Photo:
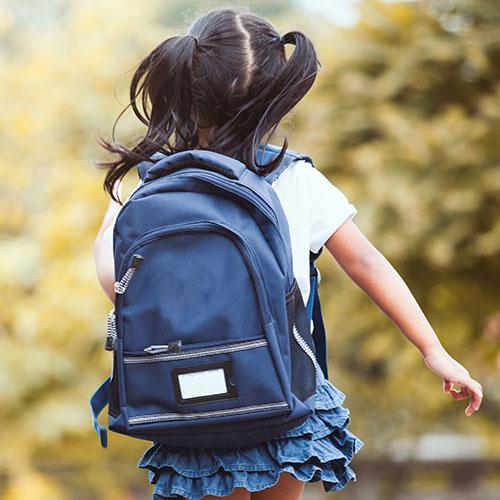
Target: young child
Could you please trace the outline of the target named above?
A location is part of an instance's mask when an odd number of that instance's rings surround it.
[[[138,145],[131,149],[102,140],[105,148],[120,157],[109,163],[104,186],[112,199],[95,242],[95,253],[98,276],[104,290],[114,302],[112,235],[114,221],[120,208],[121,179],[131,168],[158,151],[171,153],[188,149],[205,148],[238,158],[255,173],[266,173],[277,166],[281,156],[262,167],[257,162],[256,149],[276,128],[282,119],[302,98],[313,84],[318,68],[315,50],[310,40],[302,32],[293,31],[281,36],[269,22],[252,14],[231,9],[213,10],[196,20],[186,35],[166,39],[140,63],[131,83],[131,105],[138,118],[149,127]],[[215,498],[293,500],[300,499],[305,482],[322,480],[325,491],[337,491],[357,477],[348,464],[365,443],[348,430],[349,411],[343,404],[346,395],[327,380],[319,369],[316,411],[302,424],[264,443],[240,449],[196,449],[153,444],[140,459],[138,467],[148,469],[150,482],[155,484],[153,499],[184,498],[191,500]],[[447,353],[405,283],[393,267],[368,240],[352,220],[357,211],[344,194],[308,161],[296,160],[272,184],[281,202],[289,224],[294,270],[305,304],[309,295],[309,252],[317,253],[324,245],[344,270],[394,322],[420,351],[427,366],[443,380],[443,390],[458,400],[472,398],[464,413],[468,416],[479,409],[482,399],[482,387],[465,368]],[[292,56],[286,59],[285,44],[294,45]],[[142,102],[142,114],[137,104]],[[452,389],[455,383],[461,390]]]

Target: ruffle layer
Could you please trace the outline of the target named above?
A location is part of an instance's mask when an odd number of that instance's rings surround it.
[[[233,449],[200,449],[170,446],[155,443],[145,451],[137,466],[148,470],[148,479],[154,485],[153,500],[160,500],[184,497],[190,500],[198,500],[207,495],[228,496],[236,487],[243,487],[250,491],[259,491],[270,487],[277,483],[281,473],[288,472],[301,481],[312,482],[322,480],[325,492],[334,492],[342,488],[351,480],[356,481],[356,474],[348,465],[355,454],[364,446],[364,442],[347,428],[350,421],[349,409],[343,406],[346,395],[322,376],[317,389],[315,412],[302,424],[258,445]]]

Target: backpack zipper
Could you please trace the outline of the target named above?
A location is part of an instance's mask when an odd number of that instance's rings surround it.
[[[294,322],[292,330],[293,335],[298,344],[305,353],[312,361],[317,372],[318,368],[319,370],[319,365],[317,361],[314,353],[307,343],[299,333],[295,323]]]
[[[152,345],[145,348],[144,347],[144,351],[150,354],[153,354],[169,352],[180,352],[182,348],[182,340],[180,339],[168,343],[163,345]]]
[[[257,340],[236,342],[222,346],[217,346],[204,348],[194,349],[182,352],[159,352],[150,350],[146,350],[152,347],[157,348],[163,348],[169,346],[151,346],[144,349],[144,351],[153,353],[148,355],[130,356],[125,355],[122,362],[129,364],[136,364],[176,360],[187,359],[211,355],[222,354],[263,347],[268,345],[267,339],[259,339]]]
[[[186,413],[167,413],[153,414],[141,416],[133,416],[128,418],[129,425],[130,424],[152,423],[156,422],[178,420],[188,420],[211,417],[220,417],[228,415],[243,413],[254,411],[262,411],[281,408],[289,408],[287,401],[279,401],[277,402],[265,403],[239,407],[229,409]]]
[[[115,349],[117,337],[116,321],[115,312],[114,308],[108,313],[107,320],[107,329],[106,327],[107,332],[105,346],[105,350],[112,351]]]
[[[144,257],[138,254],[134,254],[132,262],[129,268],[121,279],[122,280],[114,282],[114,290],[116,294],[124,294],[127,289],[132,278],[136,271],[142,264],[144,260]]]
[[[284,255],[287,255],[285,245],[281,237],[281,232],[278,219],[275,213],[267,202],[250,187],[240,182],[237,184],[247,191],[255,206],[265,213],[268,219],[272,222],[276,229],[278,234],[278,239]],[[227,187],[229,191],[237,194],[237,190],[233,188],[234,183],[218,176],[208,171],[199,176],[201,178],[206,177],[211,178],[220,186]],[[288,286],[292,286],[290,281],[293,281],[293,276],[290,276]]]
[[[277,231],[279,243],[285,256],[287,254],[285,244],[281,237],[281,232],[278,219],[271,207],[259,194],[250,187],[237,181],[238,186],[246,191],[247,195],[245,198],[250,201],[265,214],[269,221],[273,224]],[[225,188],[230,192],[234,194],[239,194],[237,189],[233,188],[236,181],[229,181],[209,171],[204,171],[195,176],[197,178],[213,180],[212,184]],[[187,169],[171,173],[159,178],[172,179],[178,176],[189,176]],[[115,228],[119,218],[123,213],[125,207],[133,201],[130,197],[120,210],[115,222]],[[151,181],[140,185],[134,192],[134,195]],[[288,288],[293,280],[293,276],[289,276]],[[196,167],[191,168],[196,169]]]
[[[237,182],[239,186],[246,190],[250,194],[250,198],[254,201],[254,205],[258,208],[262,208],[267,217],[276,227],[279,231],[278,220],[269,204],[251,188],[244,184]],[[214,179],[219,186],[229,187],[229,190],[233,193],[237,193],[231,182],[223,181],[225,180],[208,171],[203,171],[201,175],[195,176],[198,178],[208,177]],[[133,200],[130,198],[151,182],[149,181],[144,183],[144,182],[131,194],[129,198],[120,210],[115,222],[115,226],[118,221],[119,216],[121,216],[125,207],[129,205]],[[152,180],[152,181],[160,179],[172,179],[179,176],[182,176],[189,172],[188,169],[183,169]],[[196,166],[191,168],[196,169]]]
[[[162,236],[170,234],[176,234],[202,231],[209,228],[226,235],[237,244],[246,263],[253,282],[254,287],[259,304],[259,312],[263,326],[268,323],[269,314],[267,293],[257,272],[260,268],[253,250],[244,237],[240,235],[230,225],[219,222],[208,221],[196,221],[169,226],[161,228],[156,228],[143,234],[134,245],[131,246],[122,259],[122,264],[119,274],[123,274],[128,261],[133,254],[141,247]],[[115,305],[117,312],[119,312],[121,302],[118,297],[126,297],[122,294],[118,294],[116,298]],[[126,286],[127,288],[131,280],[129,276]],[[134,265],[134,260],[128,269],[132,269]],[[126,281],[126,272],[121,280]],[[144,257],[138,255],[143,261]],[[131,273],[133,277],[135,271]]]

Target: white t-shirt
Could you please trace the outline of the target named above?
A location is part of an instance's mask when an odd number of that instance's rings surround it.
[[[309,261],[309,251],[317,253],[333,233],[347,220],[353,217],[357,212],[357,208],[351,203],[343,192],[337,187],[320,171],[309,162],[304,160],[296,160],[289,165],[272,184],[279,197],[289,225],[294,273],[306,305],[310,290]]]

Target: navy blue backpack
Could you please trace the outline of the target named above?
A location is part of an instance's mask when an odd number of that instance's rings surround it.
[[[108,404],[108,424],[111,431],[137,438],[172,445],[202,448],[236,448],[260,443],[302,423],[313,412],[316,388],[316,370],[322,369],[328,379],[325,334],[317,288],[319,275],[313,261],[322,253],[310,254],[311,292],[305,305],[293,272],[290,236],[287,220],[278,197],[271,184],[293,160],[310,158],[289,150],[279,167],[266,176],[259,176],[235,158],[203,150],[190,150],[168,155],[156,153],[153,161],[142,162],[137,166],[142,182],[119,212],[113,234],[116,284],[115,308],[109,313],[105,348],[113,352],[113,372],[90,398],[93,424],[103,447],[107,447],[107,431],[96,418]],[[267,161],[280,150],[275,146],[259,147],[260,161]]]

